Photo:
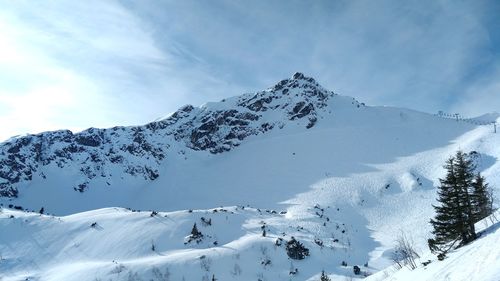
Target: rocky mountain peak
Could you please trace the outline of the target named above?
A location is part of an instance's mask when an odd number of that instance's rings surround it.
[[[297,79],[295,80],[302,79],[305,77],[304,74],[300,73],[301,72],[296,72],[292,77],[292,79]]]
[[[274,91],[283,90],[281,89],[288,88],[296,88],[302,86],[303,88],[316,89],[322,91],[326,91],[322,86],[318,84],[314,78],[305,76],[303,73],[297,72],[293,74],[291,78],[282,80],[272,87],[270,89]]]
[[[308,130],[316,125],[319,116],[327,111],[328,100],[336,94],[321,87],[315,80],[300,73],[295,73],[292,78],[283,80],[267,90],[235,97],[216,103],[210,103],[200,107],[184,106],[168,117],[142,126],[120,127],[105,129],[92,128],[76,134],[66,130],[62,131],[48,132],[16,138],[0,144],[0,197],[17,197],[19,193],[18,187],[35,179],[44,181],[48,170],[78,171],[73,186],[74,191],[83,192],[92,185],[112,185],[115,178],[138,177],[150,182],[160,176],[159,170],[164,160],[174,153],[170,147],[182,147],[196,151],[206,151],[214,154],[226,152],[242,144],[246,138],[290,126],[298,126]],[[109,171],[122,171],[118,177]]]

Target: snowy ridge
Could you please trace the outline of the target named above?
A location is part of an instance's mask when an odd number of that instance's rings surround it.
[[[306,77],[298,72],[290,79],[284,80],[266,91],[236,97],[217,103],[208,103],[198,108],[188,105],[183,107],[165,119],[137,127],[116,127],[108,129],[98,129],[92,128],[76,134],[67,130],[30,135],[11,139],[0,145],[0,197],[18,197],[20,186],[35,179],[42,181],[47,177],[46,169],[72,171],[75,180],[71,185],[74,190],[83,192],[90,186],[109,185],[113,184],[113,178],[138,177],[146,181],[154,181],[159,175],[159,166],[172,152],[171,146],[179,146],[191,149],[220,153],[239,145],[247,137],[264,133],[277,128],[282,128],[292,121],[297,121],[307,128],[313,127],[326,105],[326,101],[334,95],[320,86],[314,79]]]
[[[0,247],[3,253],[0,271],[10,273],[5,280],[93,280],[95,276],[115,280],[126,280],[136,274],[143,280],[155,279],[155,270],[170,271],[172,280],[197,279],[214,274],[221,279],[252,280],[258,277],[281,280],[290,278],[290,272],[299,267],[298,279],[315,275],[320,268],[330,266],[332,258],[338,265],[348,254],[347,234],[342,233],[353,230],[340,224],[336,241],[332,239],[323,241],[318,238],[313,239],[308,231],[286,223],[286,215],[248,207],[229,207],[223,208],[165,213],[161,212],[153,216],[148,212],[133,212],[123,209],[104,209],[63,217],[55,217],[4,210],[0,215],[1,227],[10,229],[6,237],[14,246],[23,244],[15,252],[8,248]],[[287,257],[285,243],[291,239],[292,234],[311,250],[308,261],[291,260]],[[200,243],[192,242],[185,245],[186,237],[195,221],[204,237]],[[339,267],[347,275],[351,268]],[[266,237],[261,236],[263,227],[268,231]],[[210,221],[210,225],[204,224],[202,218]],[[337,223],[332,222],[331,229],[335,229]],[[305,266],[314,263],[318,263],[315,267]],[[10,235],[22,231],[22,235]],[[96,221],[96,227],[90,227]],[[49,237],[58,237],[56,241]]]
[[[480,126],[401,108],[366,106],[349,97],[340,96],[324,89],[311,78],[298,74],[266,90],[196,107],[185,106],[167,118],[142,126],[91,130],[77,134],[62,131],[15,139],[3,144],[2,173],[4,191],[16,189],[15,196],[1,197],[0,228],[0,280],[15,280],[209,280],[214,276],[219,280],[316,280],[323,269],[334,281],[374,274],[372,278],[379,278],[385,269],[392,266],[390,259],[396,234],[402,231],[412,237],[421,256],[428,257],[426,242],[430,232],[429,218],[433,217],[436,185],[444,174],[443,162],[459,149],[473,154],[482,174],[498,194],[500,185],[500,137],[488,126]],[[302,260],[291,259],[287,254],[285,243],[293,237],[309,249],[309,255]],[[187,242],[194,222],[203,235],[202,240]],[[496,266],[500,250],[494,249],[488,252],[480,250]],[[29,210],[43,209],[58,216],[12,210],[17,205]],[[492,229],[484,239],[498,240],[498,231]],[[497,281],[492,276],[499,271],[493,268],[485,281]],[[362,274],[354,277],[353,268],[360,266]],[[447,280],[444,274],[437,276],[435,280]],[[86,182],[86,186],[80,191],[77,185]],[[116,156],[122,161],[112,162]],[[438,266],[437,261],[428,266]]]
[[[482,115],[477,117],[471,118],[466,118],[457,114],[455,114],[445,113],[441,111],[435,116],[438,116],[444,118],[453,119],[457,121],[471,123],[469,124],[480,125],[491,125],[495,124],[497,120],[500,116],[500,114],[496,112],[488,113]]]

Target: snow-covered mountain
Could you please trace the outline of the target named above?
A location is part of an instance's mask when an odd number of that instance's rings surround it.
[[[444,175],[443,162],[458,149],[474,153],[480,171],[494,188],[500,187],[500,142],[491,125],[479,125],[495,121],[499,114],[483,115],[480,123],[423,113],[401,108],[366,106],[353,98],[338,95],[323,88],[312,78],[298,73],[266,90],[196,107],[187,105],[165,118],[142,126],[91,129],[75,134],[69,131],[58,131],[13,138],[0,145],[0,202],[5,207],[10,205],[57,215],[53,216],[3,209],[0,215],[0,280],[125,280],[208,280],[214,276],[219,280],[319,280],[319,273],[324,269],[335,281],[350,276],[356,264],[366,276],[391,265],[390,256],[396,235],[402,231],[411,235],[421,253],[425,253],[438,178]],[[308,248],[310,255],[302,260],[290,259],[284,246],[293,237]],[[195,222],[204,236],[199,242],[185,240]],[[492,251],[495,266],[500,263],[499,251]],[[492,238],[500,235],[492,231]]]
[[[46,184],[47,175],[53,173],[59,175],[63,169],[74,180],[67,185],[76,191],[83,192],[90,188],[102,188],[103,183],[110,186],[115,178],[122,178],[126,177],[139,178],[146,182],[155,180],[160,176],[159,171],[163,163],[174,154],[184,154],[186,149],[198,151],[207,151],[213,154],[222,153],[240,145],[247,137],[264,134],[269,131],[283,128],[291,123],[302,125],[308,129],[314,127],[319,115],[324,114],[329,101],[335,94],[325,90],[312,79],[298,73],[291,79],[284,80],[268,90],[253,94],[248,94],[215,103],[209,103],[197,108],[187,105],[162,120],[135,127],[116,127],[109,129],[91,129],[75,134],[67,130],[44,133],[15,138],[5,142],[0,147],[0,180],[0,197],[19,197],[19,189],[37,183]],[[352,104],[359,108],[358,103],[353,99]]]

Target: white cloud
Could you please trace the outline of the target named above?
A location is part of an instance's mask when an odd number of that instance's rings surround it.
[[[7,124],[0,129],[0,139],[15,134],[65,128],[80,130],[91,126],[102,127],[145,123],[174,110],[179,106],[189,102],[197,104],[213,98],[221,98],[220,92],[238,94],[243,90],[215,77],[200,58],[174,41],[169,42],[167,50],[159,48],[157,40],[151,35],[160,28],[151,26],[116,1],[60,1],[40,2],[18,1],[0,11],[0,44],[0,95],[0,121]],[[44,109],[37,110],[34,102],[45,100],[50,96],[52,100],[41,104]],[[71,102],[53,102],[63,97]]]
[[[465,94],[458,97],[456,102],[454,102],[451,108],[452,112],[458,113],[465,117],[475,117],[485,113],[496,112],[500,113],[500,63],[497,64],[492,73],[480,79],[465,89]]]
[[[0,47],[0,139],[15,134],[60,128],[83,129],[91,126],[102,127],[145,123],[174,110],[185,103],[198,104],[264,88],[300,70],[314,77],[325,86],[342,94],[354,96],[370,104],[388,104],[413,108],[431,112],[450,109],[451,105],[465,112],[472,97],[477,103],[476,110],[483,108],[480,104],[498,105],[500,97],[490,94],[497,89],[498,77],[472,74],[474,69],[491,67],[491,60],[485,58],[490,42],[483,18],[487,5],[475,2],[423,1],[335,1],[295,2],[257,1],[247,2],[225,1],[123,1],[46,1],[38,2],[18,1],[0,5]]]

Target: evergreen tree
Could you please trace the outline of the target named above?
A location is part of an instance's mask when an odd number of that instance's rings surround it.
[[[455,211],[458,207],[457,197],[458,199],[458,193],[454,183],[456,182],[455,167],[455,159],[453,158],[448,159],[444,167],[447,171],[445,179],[440,179],[440,185],[438,189],[438,201],[440,205],[434,207],[436,214],[435,218],[430,221],[433,227],[432,235],[434,235],[434,239],[429,239],[429,246],[432,252],[438,252],[445,251],[439,246],[445,246],[448,242],[459,239],[456,229],[462,228],[458,223],[462,220]]]
[[[485,183],[485,179],[478,172],[472,185],[471,202],[473,209],[474,222],[477,222],[493,213],[492,196],[487,183]]]
[[[320,281],[331,281],[331,280],[328,276],[327,274],[326,276],[324,269],[321,274]]]
[[[445,253],[459,241],[462,245],[468,243],[476,238],[474,226],[475,218],[471,199],[472,185],[474,181],[474,171],[475,167],[471,159],[469,159],[465,153],[458,151],[455,156],[448,159],[444,167],[447,171],[445,178],[440,180],[440,185],[438,188],[438,206],[433,206],[436,212],[435,218],[430,221],[433,227],[432,233],[435,237],[428,240],[429,247],[433,253],[440,253],[442,258]]]
[[[195,222],[191,231],[191,236],[194,240],[195,239],[202,237],[203,235],[197,228],[196,224]]]
[[[475,166],[472,160],[466,154],[461,151],[458,151],[455,156],[456,160],[456,172],[457,180],[456,184],[459,189],[459,211],[465,219],[462,223],[464,224],[461,230],[461,243],[466,244],[476,239],[476,236],[474,224],[475,222],[473,212],[473,208],[471,199],[472,187],[475,175],[474,174]]]

